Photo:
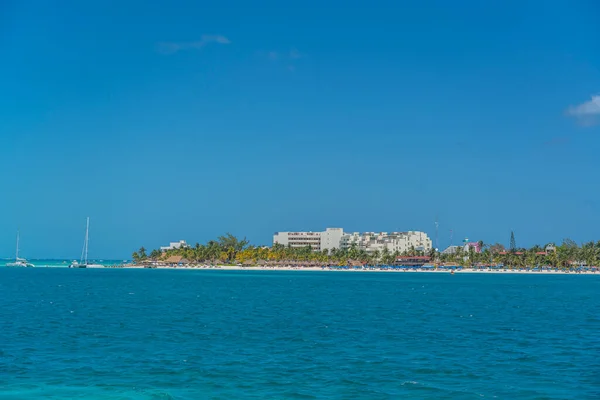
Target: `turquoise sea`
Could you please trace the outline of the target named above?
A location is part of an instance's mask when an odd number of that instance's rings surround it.
[[[29,259],[28,262],[32,263],[36,267],[40,268],[49,267],[67,267],[74,261],[80,261],[79,259],[75,260],[41,259]],[[91,260],[90,258],[89,263],[108,266],[113,266],[125,264],[127,260]],[[0,267],[4,267],[7,263],[11,263],[15,261],[13,257],[12,259],[0,259]]]
[[[330,272],[131,270],[116,269],[0,268],[0,399],[454,399],[600,399],[600,277],[576,275],[512,275],[348,273]]]

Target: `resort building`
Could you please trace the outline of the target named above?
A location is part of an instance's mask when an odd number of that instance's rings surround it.
[[[273,243],[296,248],[310,246],[315,251],[338,249],[348,249],[355,246],[359,249],[369,252],[382,251],[386,248],[391,253],[396,252],[403,253],[413,249],[418,251],[429,252],[432,248],[432,242],[426,233],[417,231],[397,232],[393,232],[389,233],[385,232],[376,233],[372,232],[360,233],[344,233],[343,228],[328,228],[322,232],[275,232],[273,239]]]
[[[463,249],[464,252],[469,253],[472,248],[475,253],[481,253],[483,249],[480,248],[480,246],[479,242],[473,242],[468,240],[470,239],[466,238],[463,241],[464,244]]]
[[[457,253],[458,249],[462,247],[463,246],[459,246],[454,245],[450,246],[441,252],[441,254],[453,254]]]
[[[427,256],[400,256],[396,258],[395,265],[407,266],[420,267],[431,263],[431,257]]]
[[[418,231],[409,231],[405,232],[383,232],[377,233],[373,232],[345,234],[342,238],[340,247],[346,249],[355,246],[359,249],[369,252],[382,251],[385,249],[391,253],[396,252],[402,253],[407,252],[413,249],[418,251],[429,252],[432,248],[432,242],[426,233]]]
[[[181,240],[177,242],[172,242],[168,245],[170,246],[161,246],[160,250],[164,252],[165,251],[183,248],[188,248],[190,247],[186,242],[185,240]]]
[[[344,235],[344,232],[342,228],[328,228],[323,232],[321,233],[321,237],[320,250],[331,250],[336,249],[341,247],[341,242]]]
[[[321,236],[322,232],[275,232],[273,240],[273,244],[280,244],[286,246],[286,247],[299,248],[310,246],[314,251],[321,251]]]
[[[453,254],[457,253],[458,249],[463,249],[461,250],[465,253],[469,253],[471,251],[471,247],[475,253],[481,253],[482,251],[481,247],[479,242],[472,242],[467,238],[466,237],[463,241],[464,244],[461,246],[454,245],[450,246],[440,253],[443,254]]]

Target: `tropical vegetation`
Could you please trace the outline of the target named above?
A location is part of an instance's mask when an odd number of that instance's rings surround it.
[[[164,261],[172,256],[180,256],[192,263],[211,263],[255,265],[261,263],[283,263],[331,265],[345,266],[359,263],[365,265],[393,265],[399,257],[427,257],[428,264],[437,265],[473,267],[500,266],[507,268],[523,268],[546,267],[566,269],[582,266],[600,266],[600,242],[589,242],[579,245],[572,240],[566,239],[559,245],[550,243],[545,246],[536,245],[529,248],[513,248],[508,250],[500,243],[489,245],[480,241],[477,246],[478,250],[473,246],[455,246],[452,251],[439,253],[432,249],[427,254],[413,248],[403,253],[389,251],[385,248],[381,251],[368,252],[355,246],[345,249],[339,249],[316,251],[309,247],[297,248],[287,247],[277,243],[272,246],[258,246],[250,244],[247,239],[240,239],[228,233],[204,244],[197,243],[193,246],[165,251],[153,250],[148,254],[144,246],[132,254],[134,262],[155,261]]]

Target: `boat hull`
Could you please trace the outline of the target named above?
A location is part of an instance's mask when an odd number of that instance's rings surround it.
[[[17,262],[19,263],[8,263],[5,265],[6,267],[21,268],[29,268],[34,267],[34,265],[29,263],[23,263]]]
[[[96,264],[72,264],[68,266],[70,267],[68,268],[105,268],[105,266],[104,265]]]

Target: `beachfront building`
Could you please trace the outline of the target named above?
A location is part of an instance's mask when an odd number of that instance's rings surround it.
[[[461,248],[461,246],[452,245],[450,246],[441,252],[441,254],[446,254],[444,255],[451,254],[456,254],[459,248]]]
[[[341,241],[344,235],[344,232],[342,228],[328,228],[323,232],[321,233],[321,237],[320,246],[321,250],[329,250],[337,249],[341,247]]]
[[[184,248],[188,248],[190,247],[186,242],[185,240],[181,240],[177,242],[172,242],[167,246],[161,246],[160,249],[163,252],[176,249]]]
[[[417,267],[421,267],[431,263],[431,257],[427,256],[400,256],[396,258],[395,265],[408,266]]]
[[[328,228],[322,232],[277,232],[274,234],[273,243],[291,247],[298,248],[310,246],[314,251],[329,250],[340,248],[340,243],[344,233],[342,228]]]
[[[467,239],[466,239],[464,240],[463,241],[464,245],[460,246],[454,245],[450,246],[441,252],[441,254],[456,254],[459,248],[465,253],[469,253],[471,251],[471,247],[475,253],[481,253],[482,251],[481,247],[479,242],[471,242]]]
[[[471,251],[471,247],[475,253],[481,253],[482,251],[478,242],[466,242],[463,248],[464,251],[468,253],[469,252]]]
[[[381,251],[385,248],[391,253],[396,252],[403,253],[413,249],[417,251],[429,252],[432,248],[432,242],[426,233],[417,231],[397,232],[393,232],[389,233],[385,232],[376,233],[372,232],[360,233],[344,233],[343,228],[328,228],[322,232],[275,232],[272,243],[297,248],[309,246],[315,251],[339,249],[348,249],[355,246],[357,248],[368,252]]]
[[[472,248],[475,253],[481,253],[483,249],[481,249],[480,244],[479,242],[473,242],[468,240],[470,239],[466,238],[463,241],[464,244],[463,249],[464,252],[469,253]]]
[[[395,252],[404,253],[413,250],[427,252],[431,251],[432,247],[432,242],[426,233],[418,231],[408,231],[406,232],[381,232],[377,233],[373,232],[357,233],[345,234],[342,238],[340,247],[344,249],[350,248],[354,246],[361,250],[369,252],[373,252],[377,251],[381,252],[385,249],[391,253]]]
[[[322,232],[275,232],[273,240],[273,244],[278,244],[283,245],[287,247],[297,248],[301,248],[309,246],[315,251],[321,251],[321,236]]]

